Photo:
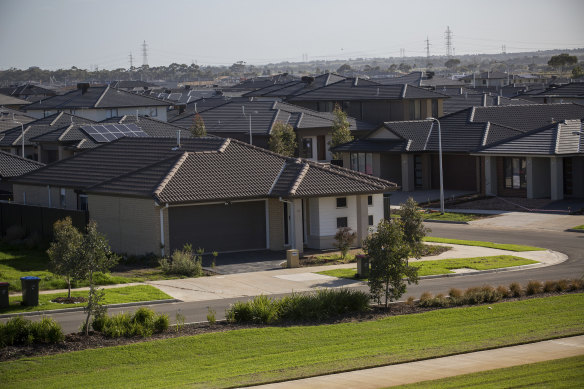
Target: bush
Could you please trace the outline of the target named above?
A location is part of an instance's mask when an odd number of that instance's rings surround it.
[[[313,293],[296,293],[278,300],[274,300],[262,295],[246,302],[236,302],[226,311],[227,321],[241,323],[259,323],[268,324],[285,321],[324,320],[343,314],[351,312],[361,312],[367,310],[369,306],[369,295],[360,291],[349,289],[323,289]]]
[[[163,314],[156,314],[152,309],[141,307],[132,315],[128,313],[121,313],[110,317],[106,315],[100,317],[94,320],[92,324],[93,328],[97,331],[101,331],[106,336],[112,338],[138,336],[145,337],[149,337],[153,334],[162,332],[168,328],[169,324],[169,319],[167,315]]]
[[[202,249],[197,250],[197,253],[194,253],[189,245],[185,245],[182,250],[175,250],[170,259],[166,258],[162,258],[159,263],[164,273],[171,275],[177,275],[191,277],[197,277],[203,275],[202,264]]]
[[[488,302],[495,302],[500,300],[502,296],[491,286],[487,285],[480,287],[475,287],[467,289],[464,294],[463,299],[466,304],[478,304]]]
[[[572,291],[576,291],[584,289],[584,280],[580,278],[581,279],[574,279],[569,282],[569,285],[567,290]]]
[[[461,290],[456,288],[451,288],[449,291],[449,297],[452,299],[459,299],[461,298],[463,294]]]
[[[496,288],[497,293],[503,298],[509,297],[510,295],[510,291],[506,286],[500,285]]]
[[[561,292],[567,290],[569,286],[569,280],[559,280],[558,282],[557,280],[556,290],[557,292]]]
[[[541,293],[542,289],[542,285],[541,282],[532,280],[533,281],[529,281],[526,287],[526,295],[532,295]]]
[[[350,247],[353,243],[356,237],[356,232],[351,232],[351,228],[347,227],[340,227],[337,231],[334,237],[335,241],[334,246],[340,250],[341,254],[341,259],[345,261],[345,259]]]
[[[409,296],[406,301],[405,303],[410,306],[414,305],[414,298],[413,296]]]
[[[514,282],[510,284],[509,288],[510,292],[513,297],[520,297],[522,294],[522,289],[520,284],[516,282]]]
[[[208,308],[207,319],[210,325],[214,325],[216,322],[216,311],[210,308]]]
[[[40,343],[56,343],[61,342],[64,338],[61,327],[58,323],[51,318],[43,317],[40,322],[35,322],[25,319],[20,316],[17,316],[12,318],[5,323],[0,323],[0,347],[4,347],[10,345],[16,345]]]
[[[558,282],[556,281],[546,281],[543,286],[543,292],[547,293],[554,292],[557,290]]]

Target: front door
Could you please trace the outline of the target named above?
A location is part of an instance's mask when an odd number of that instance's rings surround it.
[[[573,195],[573,158],[563,158],[563,163],[564,191],[564,195],[567,196]]]
[[[317,136],[317,160],[321,161],[326,160],[326,142],[325,137],[326,136],[322,135],[321,136]]]

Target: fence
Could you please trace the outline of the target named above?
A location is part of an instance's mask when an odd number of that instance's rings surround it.
[[[87,211],[70,210],[36,206],[18,204],[5,202],[0,202],[0,231],[2,235],[5,235],[8,228],[15,225],[22,227],[27,236],[35,231],[45,238],[52,239],[53,235],[53,225],[55,221],[62,219],[68,216],[72,219],[73,225],[80,229],[84,229],[89,221],[89,215]]]

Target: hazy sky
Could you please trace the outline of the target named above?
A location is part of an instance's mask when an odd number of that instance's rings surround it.
[[[406,56],[425,55],[425,38],[429,37],[431,54],[445,54],[444,32],[449,25],[453,33],[453,45],[456,54],[481,53],[499,53],[504,43],[508,52],[531,51],[540,49],[584,47],[584,0],[464,0],[393,1],[389,0],[289,0],[190,0],[0,0],[0,68],[38,66],[51,69],[76,67],[89,68],[97,65],[101,68],[129,67],[129,53],[133,54],[135,67],[142,65],[142,41],[148,43],[148,62],[150,66],[167,65],[173,62],[226,65],[239,61],[255,64],[284,61],[301,61],[306,54],[309,60],[346,58],[399,56],[404,47]]]

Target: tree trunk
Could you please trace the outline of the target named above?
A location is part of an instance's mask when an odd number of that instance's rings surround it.
[[[71,283],[70,276],[67,276],[68,293],[68,298],[71,298]]]
[[[87,314],[85,324],[85,335],[88,336],[89,328],[89,322],[91,315],[93,300],[93,290],[92,271],[90,271],[89,276],[90,289],[88,297],[87,310]]]

